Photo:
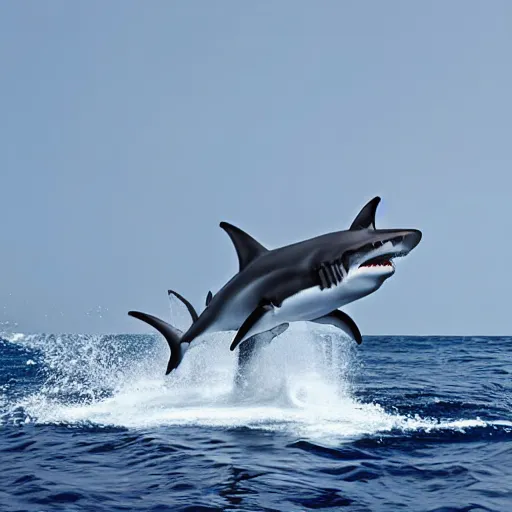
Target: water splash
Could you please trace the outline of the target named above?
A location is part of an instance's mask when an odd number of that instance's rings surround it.
[[[21,423],[29,421],[36,423],[81,425],[85,424],[108,425],[139,429],[152,428],[167,425],[194,425],[229,428],[243,427],[286,432],[309,439],[338,440],[398,430],[403,431],[470,428],[487,425],[479,419],[450,421],[391,414],[377,404],[360,402],[353,396],[353,377],[358,365],[353,341],[342,337],[333,327],[307,324],[294,324],[291,328],[267,346],[261,347],[246,376],[243,388],[236,387],[237,356],[228,350],[232,337],[227,333],[213,335],[193,344],[180,367],[167,377],[163,374],[169,353],[165,343],[159,336],[103,335],[11,335],[10,340],[30,351],[29,360],[34,363],[42,382],[33,391],[8,404],[4,398],[2,408],[8,407],[11,420]]]

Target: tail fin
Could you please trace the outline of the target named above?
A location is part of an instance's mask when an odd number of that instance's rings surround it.
[[[193,323],[194,322],[198,319],[198,315],[195,309],[190,302],[177,292],[173,290],[168,290],[168,296],[174,295],[177,298],[185,305],[188,311],[192,318]]]
[[[181,340],[183,332],[155,316],[136,311],[129,311],[128,315],[138,319],[152,326],[162,334],[166,340],[169,346],[171,352],[169,361],[167,366],[166,375],[179,366],[183,358],[186,348],[182,347]],[[198,314],[190,302],[177,292],[168,289],[168,296],[173,295],[181,301],[186,307],[194,323],[198,318]]]
[[[179,366],[183,357],[180,340],[183,332],[166,322],[154,316],[144,313],[136,311],[129,311],[128,315],[138,319],[152,326],[162,334],[166,340],[169,346],[171,354],[166,371],[167,376],[171,371]]]

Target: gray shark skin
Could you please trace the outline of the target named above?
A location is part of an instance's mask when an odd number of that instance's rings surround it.
[[[129,315],[146,323],[154,328],[163,335],[167,342],[170,350],[170,356],[166,371],[166,375],[179,366],[190,345],[187,343],[180,343],[184,332],[165,321],[152,315],[137,311],[129,311]],[[255,354],[256,347],[270,343],[273,339],[285,331],[288,326],[285,323],[275,328],[254,336],[241,346],[238,355],[238,367],[235,380],[238,387],[242,384],[246,370],[250,366]],[[198,315],[192,304],[176,291],[168,290],[168,297],[174,296],[180,300],[186,307],[190,315],[193,322],[197,321]],[[209,291],[206,300],[207,304],[213,295]]]
[[[270,251],[241,229],[224,222],[220,224],[233,241],[239,260],[240,271],[215,295],[208,294],[207,306],[180,339],[180,343],[190,343],[199,336],[207,333],[234,330],[238,331],[231,346],[232,351],[241,343],[256,335],[269,331],[282,332],[292,321],[309,321],[334,325],[353,337],[356,341],[361,342],[361,334],[352,319],[337,309],[376,291],[396,271],[391,258],[405,256],[419,244],[422,234],[418,229],[375,229],[375,213],[381,198],[376,197],[365,205],[353,222],[349,230],[333,232]],[[167,374],[176,366],[176,356],[173,363],[169,362]],[[133,316],[142,315],[137,312],[129,312]]]
[[[391,258],[407,255],[421,240],[421,232],[415,229],[375,229],[375,210],[381,198],[377,197],[368,203],[356,218],[349,230],[330,233],[270,251],[238,228],[224,222],[220,225],[232,239],[239,256],[240,270],[209,302],[208,306],[183,336],[182,341],[189,343],[202,334],[221,331],[239,330],[230,350],[252,336],[271,329],[281,324],[297,321],[317,321],[331,315],[338,308],[376,291],[395,271]]]

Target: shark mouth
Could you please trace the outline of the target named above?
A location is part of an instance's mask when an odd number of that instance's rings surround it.
[[[344,252],[341,258],[341,264],[348,275],[351,271],[358,270],[372,270],[379,274],[391,275],[395,272],[394,260],[405,256],[418,244],[421,239],[421,232],[414,230],[401,230],[394,236],[386,237],[388,233],[384,231],[375,231],[377,239],[353,250],[348,250]],[[394,230],[389,234],[394,235]]]
[[[364,262],[359,265],[359,268],[376,267],[389,267],[394,268],[394,265],[391,259],[393,255],[381,255],[371,259]]]

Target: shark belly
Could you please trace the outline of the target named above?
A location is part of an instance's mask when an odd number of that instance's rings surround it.
[[[349,275],[343,282],[335,286],[321,290],[319,285],[301,290],[283,301],[280,307],[274,307],[269,311],[248,331],[242,340],[247,340],[252,336],[272,329],[282,324],[299,321],[312,321],[330,313],[334,310],[363,297],[371,293],[380,287],[382,281],[374,279],[370,274],[369,279],[351,279]]]
[[[317,286],[305,289],[285,299],[280,307],[274,309],[274,317],[282,322],[287,321],[305,321],[315,319],[328,313],[346,303],[345,298],[340,286],[322,290]]]
[[[284,300],[280,308],[276,308],[275,315],[282,321],[308,321],[316,319],[329,313],[345,305],[361,298],[371,293],[380,287],[381,283],[373,278],[371,275],[369,279],[351,279],[350,274],[343,282],[330,288],[321,289],[317,286],[302,290]]]
[[[272,329],[282,324],[291,322],[312,320],[326,314],[336,308],[339,303],[339,299],[335,293],[328,289],[321,290],[318,286],[302,290],[301,291],[285,299],[282,303],[280,307],[274,307],[269,311],[247,332],[242,341],[244,341],[255,335]]]

